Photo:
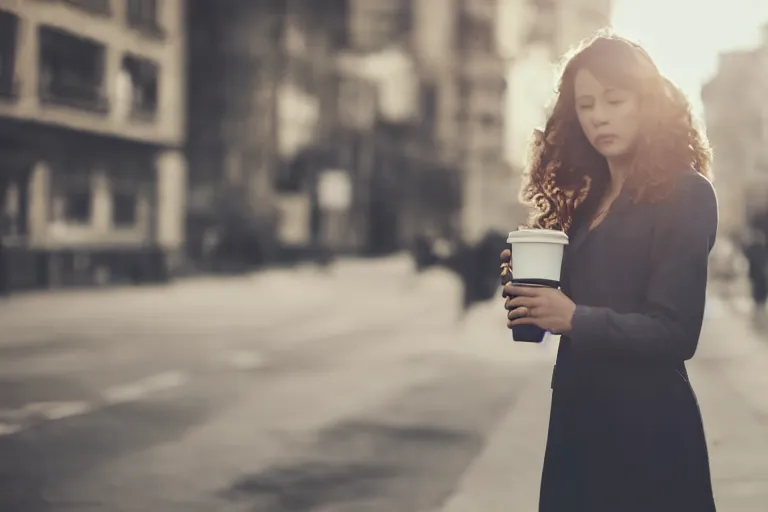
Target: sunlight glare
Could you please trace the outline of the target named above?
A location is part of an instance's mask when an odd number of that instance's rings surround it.
[[[768,21],[768,2],[764,0],[713,0],[709,3],[698,0],[616,0],[613,19],[613,26],[616,32],[643,44],[664,74],[680,86],[689,97],[697,113],[701,114],[700,88],[716,71],[718,53],[734,49],[755,47],[760,41],[760,25]]]

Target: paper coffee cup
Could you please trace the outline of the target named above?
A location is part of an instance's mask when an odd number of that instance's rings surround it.
[[[513,275],[515,280],[524,279],[529,279],[555,282],[559,283],[565,245],[569,243],[568,237],[564,232],[555,230],[522,228],[516,231],[510,232],[507,241],[511,245]]]
[[[544,229],[522,229],[509,233],[507,241],[511,245],[513,283],[519,286],[544,286],[556,288],[560,285],[562,261],[565,247],[569,241],[568,237],[564,232]],[[545,330],[533,324],[528,324],[512,327],[513,341],[541,343],[546,335]]]

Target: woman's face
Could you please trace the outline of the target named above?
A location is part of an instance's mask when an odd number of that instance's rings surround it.
[[[634,150],[640,131],[639,97],[635,92],[602,84],[589,70],[581,68],[576,74],[574,84],[576,114],[583,131],[590,142],[600,154],[609,159],[619,158],[628,155]]]

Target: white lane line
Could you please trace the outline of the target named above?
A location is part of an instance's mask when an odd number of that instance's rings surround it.
[[[4,436],[14,434],[21,430],[21,426],[17,425],[4,423],[0,423],[0,436]]]
[[[83,401],[65,401],[63,402],[43,402],[31,403],[24,406],[23,410],[32,416],[42,417],[46,420],[57,420],[88,413],[92,410],[91,405]]]
[[[48,421],[53,421],[89,413],[94,409],[90,404],[84,401],[61,401],[57,402],[35,402],[27,404],[18,409],[12,409],[0,410],[0,416],[6,421],[0,422],[0,437],[14,434],[32,426]]]
[[[183,373],[176,371],[168,371],[141,379],[132,383],[111,387],[102,392],[102,400],[94,403],[83,401],[34,402],[17,409],[0,409],[0,437],[15,434],[32,426],[49,421],[54,421],[87,414],[108,406],[142,399],[149,395],[181,386],[188,381],[188,377]]]
[[[113,387],[107,389],[102,392],[102,398],[106,404],[114,404],[135,401],[154,393],[163,391],[178,387],[184,384],[188,381],[188,377],[183,373],[176,371],[168,371],[127,384]]]

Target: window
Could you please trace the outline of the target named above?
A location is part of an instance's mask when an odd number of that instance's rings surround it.
[[[485,129],[489,129],[497,127],[501,125],[501,121],[498,115],[496,115],[489,113],[484,113],[479,116],[479,121],[481,125]]]
[[[460,25],[461,43],[462,49],[466,50],[487,53],[491,53],[495,51],[495,34],[493,25],[485,20],[469,17],[465,17]]]
[[[0,11],[0,96],[13,96],[15,93],[15,66],[17,41],[18,21],[18,17],[11,13],[4,11]]]
[[[317,2],[310,4],[317,9],[314,13],[315,19],[322,20],[321,22],[326,28],[328,38],[330,43],[333,48],[339,48],[349,46],[350,40],[348,31],[349,21],[349,11],[350,7],[346,0],[325,0],[324,3]]]
[[[436,86],[432,84],[426,84],[422,86],[421,95],[421,101],[423,118],[423,122],[428,125],[434,127],[437,123],[439,106],[438,103],[438,91]]]
[[[129,26],[140,30],[154,36],[159,37],[163,37],[163,31],[159,19],[159,0],[127,0],[126,6],[127,10],[126,14]]]
[[[19,169],[6,169],[4,175],[0,177],[0,235],[22,236],[27,234],[28,194],[30,173]]]
[[[138,194],[134,191],[122,190],[118,190],[113,193],[112,216],[113,225],[120,227],[129,227],[136,224],[138,217]]]
[[[74,224],[82,224],[87,225],[91,223],[93,192],[93,173],[89,170],[93,168],[93,163],[79,158],[69,158],[61,160],[50,162],[50,220],[55,223]]]
[[[134,56],[129,55],[124,57],[122,65],[123,71],[127,74],[130,79],[130,91],[129,89],[131,115],[136,118],[151,119],[155,117],[158,107],[158,66],[153,61]]]
[[[87,189],[69,190],[64,196],[64,219],[69,222],[86,224],[90,222],[91,214],[91,191]]]
[[[39,30],[39,60],[40,64],[39,89],[41,99],[46,102],[95,111],[106,112],[108,106],[103,91],[105,56],[105,47],[91,40],[81,38],[61,30],[43,25]]]
[[[68,187],[60,190],[53,194],[51,204],[52,208],[51,213],[51,221],[61,223],[84,224],[89,224],[91,217],[91,203],[92,197],[90,189],[85,187]]]

